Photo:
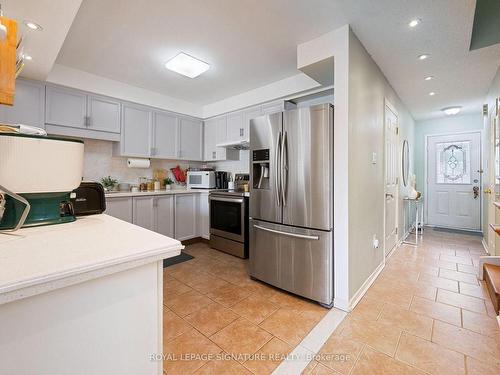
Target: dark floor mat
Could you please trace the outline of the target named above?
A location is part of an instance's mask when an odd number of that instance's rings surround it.
[[[166,259],[163,260],[163,266],[164,268],[167,267],[180,263],[193,259],[194,257],[186,253],[182,252],[181,253],[181,254],[177,256]]]
[[[482,232],[478,232],[462,230],[453,229],[437,227],[434,227],[433,230],[439,232],[454,233],[458,234],[462,234],[469,235],[478,236],[482,237],[483,236]]]

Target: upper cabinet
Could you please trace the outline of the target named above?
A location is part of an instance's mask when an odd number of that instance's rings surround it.
[[[46,89],[45,112],[45,122],[47,131],[51,134],[73,136],[77,137],[119,141],[121,121],[121,103],[117,100],[72,89],[48,85]]]
[[[151,153],[151,157],[167,159],[176,159],[178,154],[178,120],[176,116],[167,112],[155,112],[153,115],[153,148]]]
[[[120,154],[123,156],[142,157],[147,158],[151,156],[152,122],[152,113],[148,107],[131,104],[123,104],[122,111],[122,122],[120,146]]]
[[[238,160],[239,156],[239,152],[236,150],[232,150],[221,147],[217,147],[217,145],[227,142],[227,120],[226,116],[214,118],[204,121],[204,161]]]
[[[15,124],[22,124],[44,128],[45,108],[45,86],[37,82],[19,79],[16,82],[16,91],[13,106],[0,105],[0,122]]]
[[[189,118],[179,117],[179,159],[194,161],[199,161],[203,160],[203,130],[202,121]]]
[[[233,142],[244,141],[249,142],[249,125],[250,119],[260,116],[262,113],[262,109],[260,105],[258,106],[251,107],[245,110],[235,112],[227,114],[227,142]]]

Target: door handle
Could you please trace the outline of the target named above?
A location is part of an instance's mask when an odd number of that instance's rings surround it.
[[[280,191],[281,193],[280,173],[278,173],[280,164],[281,162],[281,131],[280,131],[277,138],[275,154],[275,186],[277,205],[280,206],[281,204],[281,196]]]
[[[474,186],[473,189],[473,193],[474,199],[477,199],[479,196],[479,188],[478,186]]]
[[[487,194],[491,194],[492,192],[493,191],[489,188],[485,188],[487,189],[484,189],[484,193]]]
[[[387,198],[394,198],[394,195],[389,193],[386,193],[385,196]]]
[[[282,139],[281,154],[282,152],[281,161],[281,186],[282,202],[283,206],[286,206],[286,198],[288,179],[288,159],[287,136],[287,132],[285,131]]]
[[[286,236],[297,238],[313,240],[319,240],[319,236],[314,236],[298,234],[280,231],[264,227],[254,224],[253,226],[254,228],[273,233],[280,234]]]

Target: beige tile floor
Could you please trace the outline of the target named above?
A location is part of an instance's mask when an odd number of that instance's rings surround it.
[[[422,246],[402,246],[390,257],[384,270],[357,306],[336,329],[321,350],[317,361],[313,361],[303,373],[309,374],[457,374],[480,375],[500,374],[500,333],[491,302],[484,284],[475,278],[479,256],[484,254],[480,237],[434,231],[427,228]]]
[[[329,311],[316,304],[280,291],[267,285],[250,279],[247,272],[247,261],[210,249],[205,243],[198,243],[186,247],[186,252],[196,257],[186,262],[166,268],[164,272],[164,352],[166,356],[164,363],[164,372],[170,374],[270,374],[279,364],[282,358],[294,348],[324,316]]]
[[[500,374],[500,332],[485,286],[475,278],[479,256],[483,254],[480,237],[427,230],[420,247],[402,246],[390,257],[384,270],[360,302],[329,338],[314,361],[304,370],[304,374],[454,374],[481,375]],[[247,275],[247,262],[211,249],[207,245],[199,243],[187,247],[185,251],[193,255],[196,259],[164,269],[164,354],[168,356],[164,363],[165,374],[270,374],[281,361],[279,354],[287,354],[298,344],[328,311],[317,305],[252,280]],[[235,360],[215,359],[219,354],[231,354]],[[181,356],[190,354],[189,360]]]

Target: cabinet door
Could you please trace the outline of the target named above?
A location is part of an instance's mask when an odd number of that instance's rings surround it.
[[[249,133],[250,125],[250,120],[254,118],[258,117],[262,115],[262,110],[261,106],[257,106],[246,110],[244,113],[243,135],[243,139],[247,141],[250,141],[249,137],[250,131]]]
[[[2,122],[14,124],[22,124],[44,128],[45,124],[45,86],[39,83],[18,79],[16,82],[16,89],[13,106],[0,105],[0,121]]]
[[[217,119],[213,119],[205,121],[204,126],[204,161],[213,161],[218,159],[217,150],[216,144],[217,144]]]
[[[234,142],[239,141],[244,139],[245,130],[244,123],[244,113],[241,111],[237,112],[231,113],[227,115],[227,142]]]
[[[87,94],[74,90],[50,86],[46,86],[46,124],[80,128],[85,128],[87,123]]]
[[[133,222],[132,211],[132,197],[117,197],[115,198],[106,198],[106,209],[105,213],[109,215],[125,221],[131,223]]]
[[[198,120],[185,118],[180,118],[179,121],[180,145],[179,154],[179,158],[183,160],[192,160],[194,161],[199,160],[201,161],[203,157],[202,130],[202,122]]]
[[[174,217],[175,209],[175,195],[163,195],[155,198],[155,221],[156,219],[155,231],[168,237],[174,238],[175,234],[175,215]]]
[[[144,197],[133,197],[133,224],[137,225],[150,230],[155,230],[154,209],[154,197],[150,196],[146,196]]]
[[[122,111],[121,145],[121,152],[122,156],[146,157],[150,157],[151,145],[151,111],[145,107],[128,104],[123,104]]]
[[[153,143],[152,156],[156,158],[171,159],[177,158],[178,150],[178,120],[176,116],[165,112],[155,112],[153,116]]]
[[[198,196],[198,212],[197,216],[198,222],[198,235],[206,239],[209,239],[209,228],[210,224],[209,211],[209,197],[208,193],[200,193]]]
[[[87,125],[89,129],[116,133],[120,133],[120,127],[121,105],[119,101],[113,100],[105,97],[90,95],[88,98],[88,121]]]
[[[227,117],[223,116],[216,119],[217,134],[216,143],[217,144],[223,143],[227,141]],[[220,147],[216,147],[217,160],[226,160],[228,157],[228,152],[226,148]],[[232,159],[235,153],[235,150],[231,150],[231,157]]]
[[[175,238],[179,240],[185,240],[193,238],[197,236],[196,233],[196,194],[177,194],[175,197]]]

